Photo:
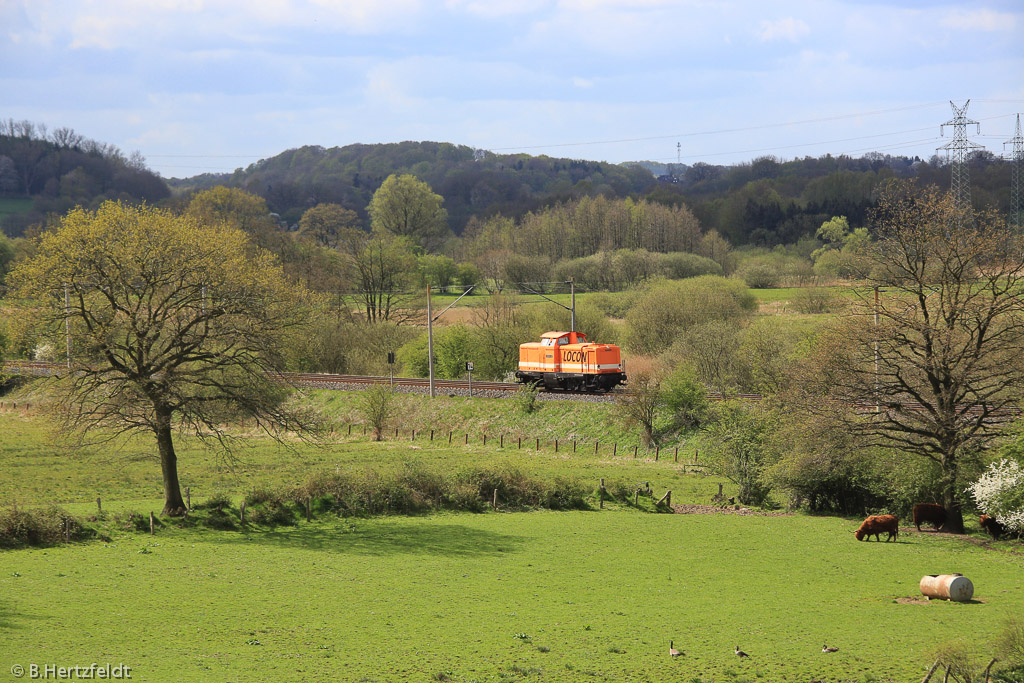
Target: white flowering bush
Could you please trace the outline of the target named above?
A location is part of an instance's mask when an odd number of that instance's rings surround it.
[[[1024,469],[1018,461],[1003,459],[998,462],[990,464],[986,472],[973,484],[966,489],[984,513],[994,517],[1008,529],[1019,533],[1024,531]]]

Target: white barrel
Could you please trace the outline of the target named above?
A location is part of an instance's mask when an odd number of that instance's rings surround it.
[[[948,574],[944,575],[928,575],[923,577],[920,582],[920,589],[922,594],[931,598],[946,599],[959,602],[966,602],[972,599],[974,590],[973,583],[961,574]]]

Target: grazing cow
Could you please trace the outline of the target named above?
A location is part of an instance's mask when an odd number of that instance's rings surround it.
[[[941,505],[932,503],[919,503],[914,505],[912,513],[914,524],[919,532],[922,523],[929,523],[933,525],[936,531],[945,523],[947,515],[945,508]]]
[[[854,533],[857,540],[860,541],[866,536],[875,535],[876,541],[880,541],[879,533],[888,533],[887,542],[898,538],[898,518],[894,515],[880,515],[878,516],[869,516]]]
[[[993,537],[993,539],[998,540],[1002,534],[1006,532],[1005,527],[993,517],[988,515],[982,515],[979,519],[980,526]]]

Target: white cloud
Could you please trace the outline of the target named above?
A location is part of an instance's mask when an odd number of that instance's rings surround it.
[[[988,9],[979,9],[977,10],[955,10],[948,13],[942,19],[942,25],[950,28],[985,31],[1009,31],[1015,28],[1016,18],[1013,14],[996,12]]]
[[[766,20],[762,21],[757,36],[763,42],[769,42],[779,40],[785,40],[791,42],[796,42],[801,38],[810,34],[810,28],[804,21],[791,17],[787,17],[782,19],[771,21]]]
[[[581,88],[589,88],[593,87],[594,83],[593,79],[586,79],[579,77],[573,77],[572,81],[574,86]]]
[[[444,5],[448,10],[462,10],[469,14],[487,18],[495,18],[534,13],[550,4],[550,0],[445,0]]]

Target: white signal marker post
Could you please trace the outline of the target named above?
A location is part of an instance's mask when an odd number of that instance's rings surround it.
[[[473,396],[472,381],[472,372],[474,368],[474,362],[470,361],[465,363],[465,367],[468,374],[469,390],[469,396],[471,397]]]

